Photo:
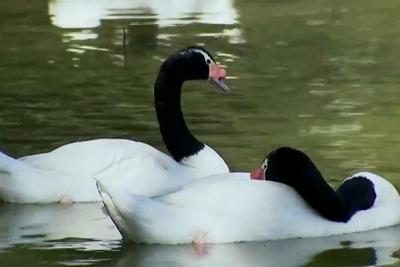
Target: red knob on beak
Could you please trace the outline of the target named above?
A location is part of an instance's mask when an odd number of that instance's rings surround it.
[[[258,169],[257,169],[251,172],[251,176],[250,174],[251,179],[256,180],[265,180],[265,176],[264,169],[260,168]]]

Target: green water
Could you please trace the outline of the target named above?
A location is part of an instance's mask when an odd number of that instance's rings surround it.
[[[128,138],[142,141],[164,150],[154,113],[152,87],[161,60],[182,47],[195,44],[205,45],[228,70],[231,93],[225,96],[201,82],[186,83],[182,96],[185,118],[196,136],[220,152],[233,170],[249,170],[258,166],[266,153],[280,145],[289,145],[304,149],[315,161],[331,184],[335,185],[345,177],[358,170],[367,170],[379,173],[400,187],[400,167],[397,156],[400,145],[399,68],[398,51],[400,40],[398,16],[400,9],[399,1],[329,1],[325,0],[246,1],[242,0],[178,1],[34,0],[3,0],[0,4],[0,148],[17,157],[47,151],[69,142],[104,137]],[[214,245],[209,247],[204,255],[197,255],[191,246],[126,246],[121,243],[118,233],[97,204],[33,206],[31,205],[0,205],[0,266],[211,266],[354,266],[399,264],[400,228],[393,228],[367,233],[328,238],[261,243]]]

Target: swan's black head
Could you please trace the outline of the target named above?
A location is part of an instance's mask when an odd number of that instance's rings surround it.
[[[292,186],[296,184],[303,179],[299,177],[322,177],[320,173],[315,165],[312,161],[304,152],[288,147],[280,147],[267,155],[262,164],[260,169],[252,173],[252,179],[268,180],[273,181],[284,183]]]
[[[168,75],[182,82],[189,80],[208,80],[220,89],[225,92],[229,91],[228,86],[223,82],[226,77],[226,71],[217,64],[211,54],[204,48],[196,46],[192,46],[181,50],[170,56],[164,63],[161,69],[161,71],[167,72]]]

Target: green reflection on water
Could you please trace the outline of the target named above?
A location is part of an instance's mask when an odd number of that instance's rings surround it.
[[[315,0],[293,1],[225,1],[225,19],[215,18],[200,9],[163,17],[153,8],[132,7],[116,6],[116,12],[104,16],[86,29],[56,27],[53,7],[63,1],[7,1],[0,2],[0,147],[17,157],[50,150],[60,145],[75,141],[104,137],[128,138],[143,141],[164,150],[153,110],[152,85],[161,60],[177,49],[194,44],[205,44],[228,69],[228,73],[236,78],[228,81],[233,93],[223,96],[203,83],[187,83],[183,95],[184,114],[193,132],[202,140],[220,151],[233,170],[249,170],[258,165],[267,152],[280,145],[296,146],[307,151],[316,162],[330,182],[335,185],[346,176],[361,169],[373,171],[385,176],[396,185],[400,186],[397,150],[400,144],[398,74],[399,62],[396,57],[400,43],[397,24],[400,7],[397,1],[335,1]],[[127,33],[127,45],[123,45],[123,28]],[[26,249],[15,250],[15,255],[26,254]],[[91,12],[97,15],[98,6],[94,6]],[[175,2],[170,2],[173,11]]]

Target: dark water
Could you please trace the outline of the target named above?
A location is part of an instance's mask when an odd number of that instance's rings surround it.
[[[182,47],[195,44],[205,45],[228,70],[232,93],[223,95],[201,82],[187,83],[183,95],[184,113],[190,127],[197,137],[219,151],[234,170],[250,170],[258,165],[267,152],[280,145],[296,146],[307,151],[316,162],[328,180],[335,185],[346,176],[361,169],[379,173],[400,187],[398,152],[400,146],[399,105],[400,64],[397,56],[400,43],[398,15],[400,10],[398,1],[335,1],[313,0],[258,1],[230,0],[197,1],[73,0],[3,0],[0,4],[0,148],[17,157],[50,150],[60,145],[75,141],[104,137],[128,138],[143,141],[164,150],[154,115],[152,85],[161,60]],[[359,266],[399,263],[400,231],[398,227],[367,233],[328,238],[244,244],[212,245],[201,256],[190,246],[123,246],[117,231],[96,203],[68,206],[0,205],[0,266],[79,266],[84,265],[111,266]]]

